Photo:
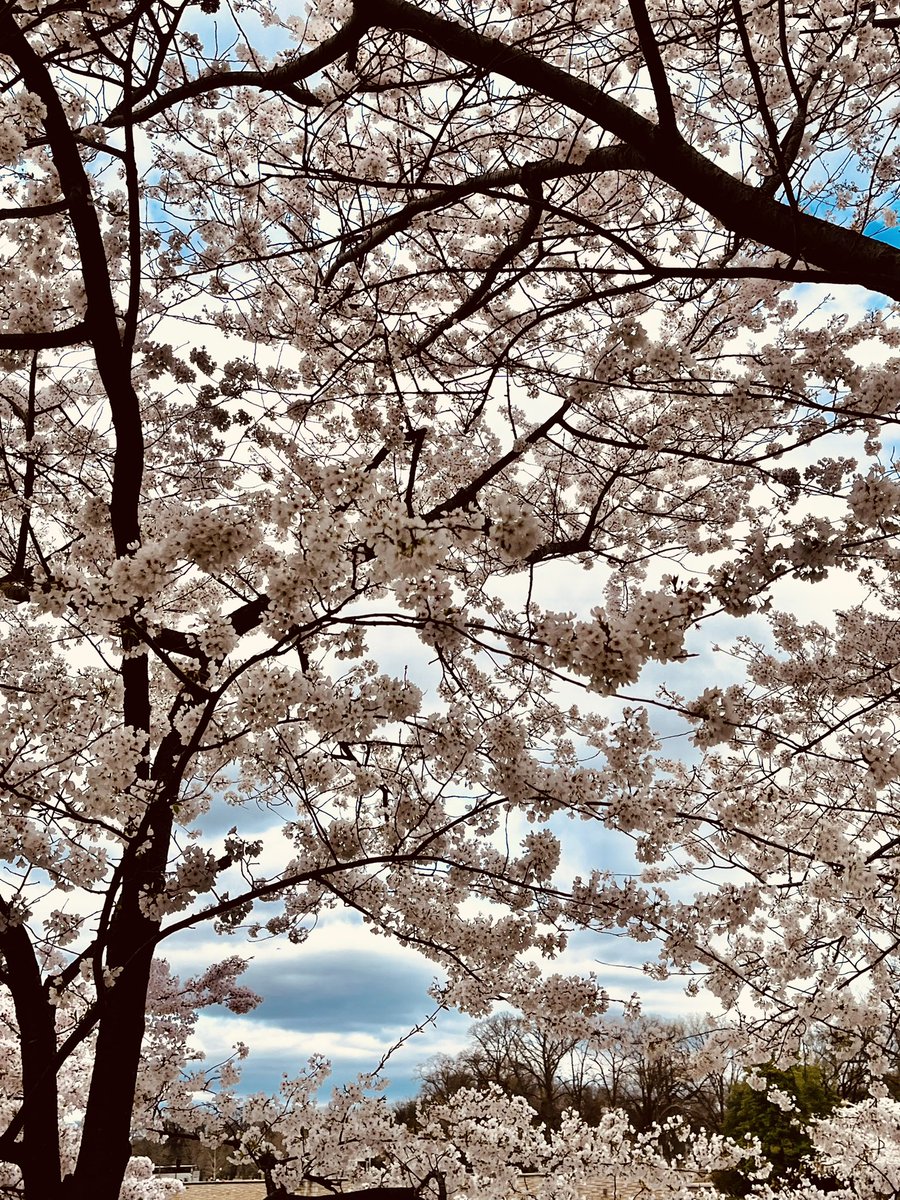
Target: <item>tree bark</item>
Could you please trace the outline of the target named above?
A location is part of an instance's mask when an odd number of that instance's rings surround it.
[[[18,1163],[22,1172],[26,1198],[30,1200],[52,1200],[59,1192],[61,1167],[58,1112],[55,1011],[43,981],[28,931],[4,903],[0,908],[0,919],[3,923],[0,945],[4,961],[4,982],[11,991],[19,1029],[22,1076],[22,1103],[18,1120],[5,1132],[2,1158]]]

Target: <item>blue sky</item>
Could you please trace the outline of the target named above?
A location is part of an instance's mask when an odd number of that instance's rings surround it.
[[[180,938],[165,948],[165,956],[182,978],[202,969],[208,962],[239,952],[252,960],[242,980],[265,997],[254,1012],[238,1017],[217,1006],[203,1011],[198,1024],[197,1041],[212,1064],[227,1056],[239,1040],[251,1047],[243,1067],[241,1092],[275,1092],[283,1074],[298,1074],[311,1054],[324,1054],[332,1063],[333,1073],[328,1085],[338,1085],[374,1068],[384,1054],[435,1009],[426,991],[436,974],[435,966],[416,953],[375,936],[349,913],[327,914],[304,946],[295,946],[280,938],[243,946],[234,939],[217,939],[207,931]],[[656,984],[641,974],[640,965],[654,950],[622,938],[581,935],[574,938],[565,959],[553,964],[557,970],[595,971],[615,998],[627,999],[635,989],[645,997],[645,1011],[671,1017],[697,1011],[698,1000],[685,997],[683,979]],[[464,1047],[472,1017],[446,1010],[394,1053],[382,1074],[391,1082],[386,1093],[393,1101],[414,1095],[418,1089],[415,1068],[437,1053],[455,1053]]]

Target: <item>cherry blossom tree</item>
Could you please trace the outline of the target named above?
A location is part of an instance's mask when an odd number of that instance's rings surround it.
[[[679,1195],[686,1184],[703,1200],[717,1196],[714,1188],[702,1185],[712,1166],[725,1162],[735,1165],[747,1150],[719,1135],[690,1134],[676,1121],[636,1135],[624,1112],[612,1109],[588,1125],[573,1110],[566,1113],[556,1131],[534,1120],[535,1112],[524,1097],[510,1095],[494,1084],[481,1089],[463,1088],[448,1098],[420,1108],[415,1130],[397,1124],[369,1078],[336,1090],[325,1107],[317,1102],[314,1089],[328,1074],[321,1063],[312,1062],[305,1077],[285,1083],[278,1097],[253,1097],[242,1102],[219,1097],[220,1118],[227,1127],[238,1113],[242,1130],[235,1160],[262,1164],[275,1198],[303,1181],[328,1179],[336,1160],[347,1164],[343,1185],[350,1194],[389,1197],[393,1188],[395,1200],[410,1200],[417,1195],[481,1195],[502,1200],[522,1190],[522,1173],[529,1173],[529,1194],[577,1199],[586,1180],[636,1178],[653,1193]],[[686,1152],[675,1162],[665,1153],[660,1141],[680,1135]]]
[[[859,1194],[876,1197],[895,1195],[900,1185],[900,1107],[896,1101],[883,1097],[876,1097],[859,1103],[842,1105],[834,1114],[815,1123],[811,1132],[819,1169],[835,1176]]]
[[[887,1070],[877,1031],[897,976],[897,480],[894,466],[900,254],[882,234],[897,210],[898,16],[891,2],[557,4],[554,0],[312,0],[304,7],[259,0],[4,0],[0,8],[0,456],[0,795],[3,804],[0,975],[14,1029],[0,1155],[29,1200],[115,1200],[126,1171],[142,1050],[153,1036],[153,981],[168,938],[202,924],[301,941],[323,906],[347,904],[377,930],[429,955],[443,974],[437,998],[483,1017],[498,997],[573,1034],[610,1003],[601,980],[540,975],[533,952],[553,958],[573,928],[625,933],[653,943],[653,973],[691,972],[759,1034],[740,1033],[758,1063],[791,1056],[812,1024],[865,1030],[871,1073]],[[627,880],[604,863],[573,881],[562,878],[560,835],[566,817],[633,838],[639,865]],[[744,631],[699,684],[690,663],[712,619]],[[67,1073],[83,1062],[77,1148],[69,1145]],[[233,829],[223,841],[202,837],[204,814],[233,804]],[[268,806],[277,837],[249,834],[243,814]],[[323,1133],[327,1170],[341,1175],[347,1145]],[[816,621],[794,612],[797,588],[816,606]],[[497,1119],[512,1138],[515,1104]]]

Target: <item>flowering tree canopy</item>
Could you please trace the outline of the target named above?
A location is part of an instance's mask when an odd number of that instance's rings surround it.
[[[348,904],[376,929],[428,954],[443,972],[438,998],[482,1017],[498,997],[573,1032],[609,1004],[600,980],[540,975],[533,952],[553,957],[572,929],[623,931],[662,947],[654,972],[688,971],[759,1031],[755,1061],[791,1055],[811,1023],[864,1031],[877,1076],[880,1015],[896,987],[898,931],[897,550],[900,498],[890,437],[898,405],[900,254],[882,235],[898,210],[900,66],[895,5],[838,1],[557,3],[552,0],[310,0],[306,7],[266,0],[4,0],[0,6],[0,490],[0,842],[0,976],[14,1026],[0,1153],[29,1200],[115,1200],[126,1169],[142,1042],[160,1042],[158,965],[167,937],[202,923],[301,940],[323,905]],[[627,880],[603,862],[573,881],[560,872],[562,815],[632,837],[639,864]],[[745,634],[699,682],[690,661],[711,621]],[[227,963],[194,997],[248,1006]],[[246,807],[270,806],[280,834],[263,845],[243,827]],[[225,843],[203,840],[199,822],[212,805],[235,806]],[[69,1083],[75,1062],[86,1081],[73,1147]],[[159,1051],[140,1087],[169,1087],[172,1059]],[[663,690],[647,683],[647,664],[667,664]],[[657,732],[683,734],[664,757]],[[796,615],[800,590],[819,619]]]

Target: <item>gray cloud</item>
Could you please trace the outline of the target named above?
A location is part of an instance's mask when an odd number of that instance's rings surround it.
[[[248,969],[243,981],[264,995],[263,1002],[248,1018],[299,1031],[343,1028],[369,1031],[412,1026],[424,1017],[434,1005],[426,994],[436,972],[428,963],[366,950],[345,948],[334,952],[324,950],[295,952]]]

